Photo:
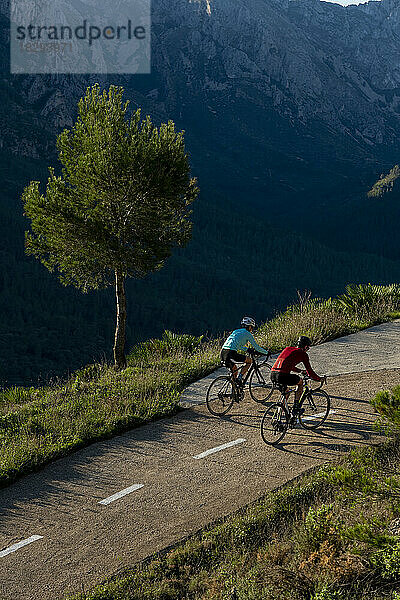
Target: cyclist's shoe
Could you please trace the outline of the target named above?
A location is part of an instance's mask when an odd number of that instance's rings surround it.
[[[234,401],[238,403],[244,399],[244,389],[240,386],[238,386],[238,390],[234,393]]]
[[[275,431],[279,432],[283,432],[286,428],[285,424],[280,421],[274,420],[272,422],[272,426]]]

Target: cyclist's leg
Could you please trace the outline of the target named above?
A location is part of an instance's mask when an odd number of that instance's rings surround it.
[[[226,366],[230,369],[235,380],[238,379],[240,367],[237,363],[241,364],[246,361],[246,356],[241,354],[234,350],[229,350],[226,356]]]
[[[300,404],[300,400],[303,393],[304,386],[303,381],[300,376],[296,376],[298,379],[298,381],[295,393],[295,406],[297,406]]]
[[[230,365],[229,367],[233,376],[234,379],[237,379],[239,370],[239,366],[235,363],[232,361],[230,361]]]
[[[271,371],[271,380],[274,386],[278,388],[281,394],[281,402],[283,402],[286,408],[288,406],[288,401],[291,391],[288,386],[293,384],[291,380],[291,375],[277,371]]]
[[[278,371],[272,371],[271,369],[270,378],[272,383],[274,387],[278,388],[282,394],[284,394],[287,386],[283,383],[281,382],[281,378],[282,374]]]
[[[285,373],[278,371],[271,371],[271,380],[276,384],[280,386],[284,393],[287,401],[291,390],[287,389],[290,386],[298,386],[301,381],[301,391],[299,398],[300,398],[303,389],[302,384],[303,383],[301,379],[298,375],[291,373]]]
[[[251,357],[249,356],[245,356],[245,363],[241,369],[241,377],[243,380],[252,363]]]
[[[223,348],[220,354],[221,361],[225,366],[225,367],[229,369],[234,379],[237,379],[239,367],[235,362],[244,362],[244,355],[243,357],[243,361],[241,360],[241,356],[236,352],[232,350]],[[239,357],[239,360],[236,358]]]

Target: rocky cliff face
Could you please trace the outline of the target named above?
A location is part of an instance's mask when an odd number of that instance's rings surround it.
[[[158,119],[172,118],[186,130],[195,165],[209,189],[229,190],[229,183],[237,190],[249,190],[259,205],[267,198],[281,197],[293,201],[298,194],[312,197],[331,172],[332,188],[338,194],[354,170],[363,176],[379,171],[397,158],[399,149],[400,97],[400,0],[383,0],[362,5],[345,7],[315,0],[213,0],[153,0],[152,74],[148,76],[111,76],[103,81],[123,84],[131,100]],[[26,113],[38,127],[41,123],[50,136],[73,121],[77,99],[97,77],[4,76],[12,116],[5,126],[7,133],[2,143],[14,152],[37,156],[50,151],[50,141],[43,145],[43,134],[25,128],[22,144],[19,124]],[[7,52],[6,36],[3,29],[3,53]],[[2,12],[6,15],[7,5],[2,2]]]
[[[390,144],[396,141],[400,95],[400,56],[399,52],[400,4],[397,0],[386,0],[346,8],[317,0],[286,0],[280,3],[273,0],[238,0],[233,4],[228,0],[215,0],[196,2],[163,2],[159,0],[154,13],[156,70],[164,80],[165,89],[172,84],[169,90],[170,108],[174,107],[174,96],[203,96],[245,98],[250,102],[275,111],[293,124],[306,124],[318,118],[336,130],[367,144]],[[172,66],[174,71],[175,86],[170,80]]]

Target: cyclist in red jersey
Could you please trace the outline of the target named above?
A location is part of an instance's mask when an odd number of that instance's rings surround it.
[[[273,383],[288,386],[296,385],[295,404],[300,400],[303,389],[303,382],[299,375],[294,374],[297,373],[306,374],[315,381],[322,381],[324,378],[316,374],[311,367],[307,352],[311,346],[311,340],[305,336],[300,336],[295,347],[286,347],[279,355],[271,369],[271,379]],[[298,363],[303,363],[305,370],[297,368]],[[296,373],[291,373],[292,370]]]

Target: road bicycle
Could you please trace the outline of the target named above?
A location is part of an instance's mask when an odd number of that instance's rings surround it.
[[[296,426],[297,420],[303,428],[313,430],[323,424],[328,416],[330,409],[330,398],[326,391],[321,389],[326,380],[326,375],[319,386],[313,389],[308,384],[310,377],[303,375],[304,389],[298,404],[294,403],[290,409],[288,400],[291,393],[294,394],[295,388],[290,389],[284,385],[278,385],[281,395],[280,401],[272,404],[268,406],[262,418],[260,428],[262,440],[269,445],[276,445],[282,440],[288,430]]]
[[[206,404],[210,413],[217,416],[223,416],[229,411],[235,402],[240,402],[244,397],[244,388],[247,382],[249,382],[249,392],[253,400],[259,403],[265,403],[271,396],[275,388],[270,380],[270,375],[271,365],[268,361],[272,354],[262,355],[249,348],[248,353],[251,357],[252,362],[248,371],[241,385],[239,385],[230,368],[230,375],[222,376],[217,377],[210,385],[207,391],[206,400]],[[265,356],[265,360],[261,363],[257,363],[256,356]]]

